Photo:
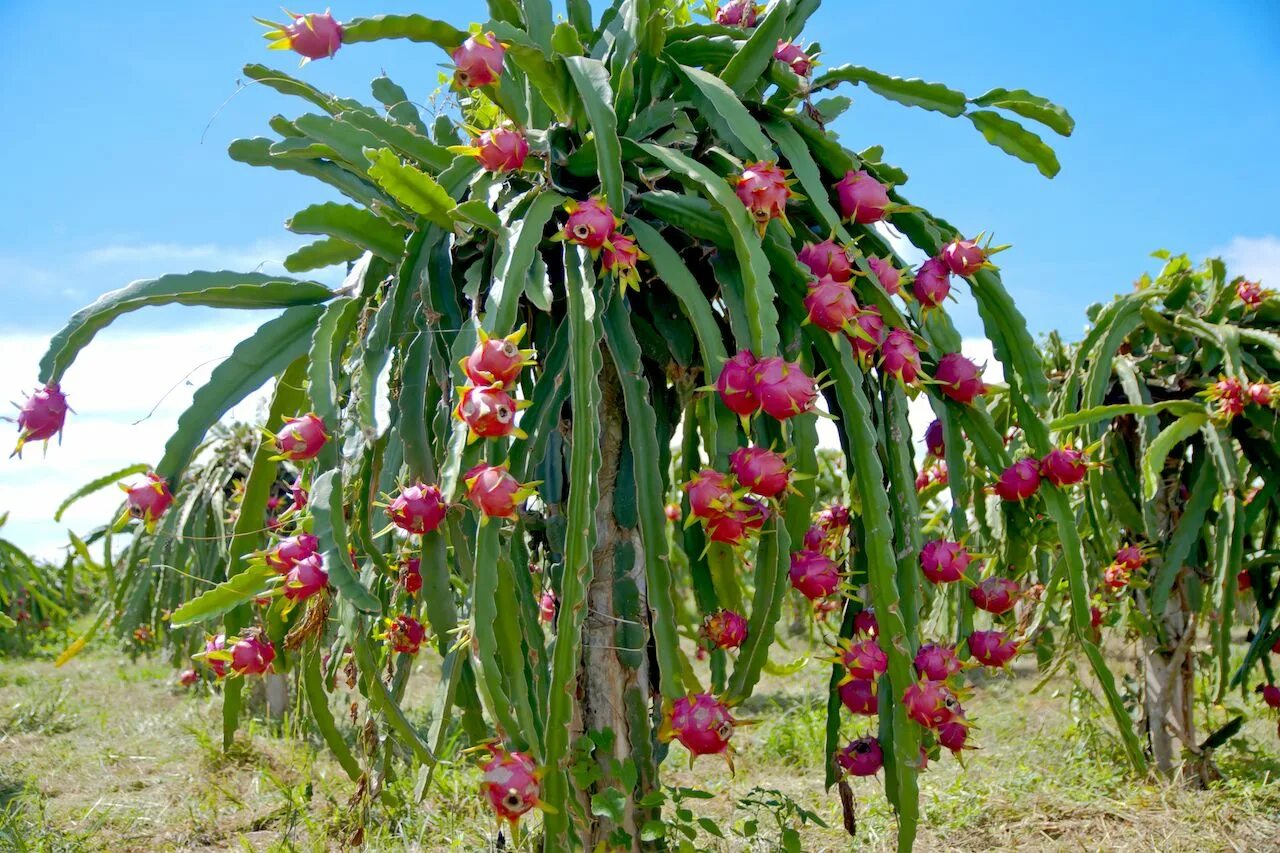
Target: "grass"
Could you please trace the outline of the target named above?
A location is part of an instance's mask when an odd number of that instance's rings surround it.
[[[222,752],[218,696],[175,687],[172,672],[152,661],[121,663],[105,650],[92,650],[61,671],[46,660],[7,661],[0,669],[0,850],[39,851],[124,850],[319,850],[345,846],[363,822],[366,847],[373,850],[483,850],[494,845],[496,825],[476,793],[478,773],[466,760],[437,766],[425,803],[413,804],[417,777],[386,779],[387,790],[401,805],[372,811],[313,736],[285,722],[247,721],[232,751]],[[1128,776],[1102,711],[1085,692],[1067,687],[1061,695],[1033,691],[1033,676],[992,678],[966,704],[978,726],[971,741],[981,748],[934,762],[922,777],[920,850],[1090,849],[1183,851],[1274,849],[1280,834],[1280,748],[1272,720],[1254,720],[1216,756],[1224,781],[1205,791]],[[722,763],[704,757],[692,770],[678,745],[665,766],[670,784],[704,788],[713,796],[680,804],[717,824],[726,840],[700,833],[698,850],[777,850],[783,832],[799,826],[794,803],[829,825],[807,825],[801,834],[805,851],[848,850],[837,797],[822,788],[823,701],[816,691],[826,675],[813,665],[795,677],[766,679],[740,715],[759,720],[736,734],[738,774],[731,777]],[[855,780],[859,849],[891,849],[895,825],[877,779]],[[410,703],[418,723],[425,723],[433,672],[415,679]],[[846,735],[863,733],[848,722]]]

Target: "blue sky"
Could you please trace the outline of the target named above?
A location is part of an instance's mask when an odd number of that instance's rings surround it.
[[[1268,1],[1038,3],[829,0],[809,24],[807,40],[821,34],[825,63],[853,62],[892,74],[943,81],[974,96],[993,86],[1024,87],[1068,106],[1078,125],[1071,139],[1052,138],[1064,168],[1052,182],[986,144],[968,122],[891,104],[863,90],[844,89],[856,102],[835,127],[851,148],[883,143],[887,158],[912,175],[903,192],[968,232],[988,230],[1014,248],[999,257],[1005,279],[1036,333],[1056,328],[1078,336],[1086,305],[1129,287],[1157,248],[1226,253],[1236,267],[1280,285],[1280,163],[1273,152],[1280,135],[1280,5]],[[237,93],[241,65],[254,60],[297,71],[293,55],[269,53],[251,16],[280,17],[273,3],[225,0],[215,3],[36,3],[0,0],[0,116],[0,161],[7,165],[0,229],[0,399],[14,399],[31,384],[43,339],[79,306],[133,278],[194,268],[251,267],[279,260],[301,241],[281,229],[289,214],[325,196],[321,186],[302,178],[232,163],[224,152],[231,139],[264,133],[271,114],[302,112],[306,105],[256,86]],[[97,359],[67,376],[83,449],[102,436],[84,436],[90,402],[107,409],[123,462],[154,457],[184,395],[172,395],[151,421],[123,430],[148,412],[157,397],[199,363],[224,354],[233,340],[216,324],[246,322],[177,309],[135,315],[103,338]],[[431,46],[384,44],[347,46],[335,60],[312,63],[299,73],[323,89],[368,100],[368,81],[384,69],[417,97],[431,92],[444,54]],[[332,7],[339,19],[384,12],[422,12],[462,25],[486,15],[476,0],[353,0]],[[64,447],[45,462],[75,481],[41,487],[60,495],[104,470],[111,458]],[[0,462],[0,512],[18,499],[32,506],[21,516],[31,522],[45,505],[25,498],[39,462]],[[972,311],[962,303],[955,313],[965,335],[981,334]]]

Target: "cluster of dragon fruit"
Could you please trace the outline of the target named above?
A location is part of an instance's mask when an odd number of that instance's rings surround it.
[[[963,707],[965,669],[1008,667],[1021,650],[1015,605],[1039,594],[1012,577],[983,569],[990,557],[970,552],[963,541],[933,539],[919,553],[920,572],[930,585],[961,584],[990,624],[953,645],[940,641],[922,644],[914,658],[917,680],[899,697],[909,717],[932,735],[921,750],[921,769],[944,748],[958,754],[970,746],[970,724]],[[918,339],[905,328],[888,328],[876,306],[859,304],[851,282],[862,274],[846,247],[831,239],[808,241],[797,256],[812,275],[804,302],[808,324],[847,339],[864,366],[902,383],[912,395],[929,388],[964,407],[987,392],[980,366],[958,352],[941,354],[930,377],[925,375]],[[726,471],[704,468],[681,486],[690,505],[685,525],[702,524],[707,540],[745,553],[799,478],[783,448],[748,445],[733,451]],[[310,412],[288,419],[270,439],[279,458],[302,470],[289,508],[271,521],[272,544],[253,558],[280,576],[273,593],[298,606],[328,596],[328,571],[307,512],[306,467],[331,440],[330,425]],[[454,417],[466,426],[470,441],[524,438],[517,417],[528,401],[514,399],[521,371],[536,365],[533,350],[519,348],[524,328],[503,337],[485,335],[461,365],[467,383],[458,389]],[[809,375],[801,363],[742,350],[727,360],[713,382],[719,402],[746,426],[753,417],[786,420],[816,412],[823,377]],[[850,509],[835,503],[822,509],[790,558],[789,584],[819,611],[866,594],[848,584]],[[991,246],[957,238],[911,273],[890,257],[866,257],[877,284],[889,295],[913,301],[924,311],[937,310],[950,295],[953,277],[969,277],[990,266]],[[646,258],[603,197],[569,203],[558,238],[587,248],[621,287],[639,289],[640,265]],[[833,659],[846,669],[837,694],[849,714],[873,724],[886,663],[873,610],[865,606],[855,616],[853,638],[832,643]],[[679,741],[694,756],[721,755],[731,762],[736,721],[725,701],[709,693],[695,693],[667,705],[661,737]],[[499,817],[514,822],[540,803],[540,770],[528,755],[492,744],[483,766],[485,796]],[[989,486],[1003,502],[1032,500],[1044,480],[1064,488],[1081,482],[1091,464],[1082,450],[1062,446],[1041,458],[1019,458]],[[462,475],[464,499],[481,524],[514,518],[539,484],[518,482],[505,464],[480,463]],[[411,539],[437,531],[451,509],[451,496],[432,483],[414,482],[385,497],[385,513],[411,553]],[[277,650],[259,627],[236,636],[212,635],[198,658],[218,679],[269,673]],[[787,228],[786,205],[797,198],[787,171],[764,161],[748,164],[734,184],[735,192],[761,230],[776,218]],[[309,60],[330,57],[342,46],[343,26],[327,13],[303,15],[268,32],[273,48],[293,50]],[[851,171],[833,187],[843,219],[872,226],[895,209],[887,187],[866,171]],[[493,33],[477,33],[452,52],[455,85],[463,90],[492,84],[502,76],[505,47]],[[530,146],[519,128],[505,124],[480,134],[462,150],[495,175],[524,169]],[[19,447],[59,436],[70,408],[56,382],[32,394],[19,409]],[[125,489],[125,516],[151,530],[175,501],[169,484],[152,472]],[[1228,378],[1205,390],[1225,418],[1240,415],[1246,405],[1275,406],[1277,387],[1260,381],[1247,385]],[[747,616],[724,608],[704,615],[703,642],[726,651],[740,647],[749,633]],[[840,769],[851,776],[873,776],[884,764],[883,746],[870,733],[853,740],[835,756]],[[428,630],[408,612],[385,620],[377,636],[395,653],[414,655],[428,642]],[[926,466],[916,487],[947,481],[942,425],[936,421],[926,430]],[[1146,561],[1140,549],[1128,546],[1105,572],[1105,592],[1124,589]],[[396,555],[397,595],[406,603],[422,590],[418,558]],[[732,0],[713,10],[716,23],[754,28],[759,9],[750,2]],[[815,59],[796,43],[779,42],[775,57],[801,76],[810,75]],[[1269,297],[1256,284],[1243,283],[1238,298],[1253,306]],[[538,603],[544,621],[554,621],[556,597],[548,590]],[[1280,709],[1280,688],[1268,684],[1262,694],[1267,705]]]

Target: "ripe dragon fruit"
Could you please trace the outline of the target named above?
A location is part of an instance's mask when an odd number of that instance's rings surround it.
[[[509,396],[497,383],[487,387],[469,385],[459,388],[459,401],[454,413],[457,419],[467,424],[469,429],[468,442],[483,438],[501,438],[509,436],[524,438],[528,436],[515,425],[515,414],[523,406]]]
[[[200,676],[198,672],[194,669],[186,669],[180,673],[177,682],[180,686],[189,687],[199,682]]]
[[[810,284],[803,304],[807,313],[806,321],[832,334],[843,331],[859,312],[859,307],[850,285],[830,277],[824,277]]]
[[[1229,420],[1244,413],[1244,387],[1241,381],[1234,377],[1224,377],[1219,381],[1213,384],[1205,391],[1205,395],[1208,399],[1217,401],[1218,405],[1217,413],[1221,419]]]
[[[950,270],[939,258],[930,258],[924,262],[916,273],[912,285],[912,293],[924,309],[939,307],[951,293]]]
[[[65,396],[61,391],[59,383],[52,382],[33,392],[20,407],[16,419],[19,435],[16,448],[11,455],[21,456],[21,452],[26,442],[47,441],[56,435],[60,437],[69,408]]]
[[[240,675],[259,675],[268,671],[275,656],[275,650],[273,645],[261,631],[255,631],[239,638],[229,651],[231,671]]]
[[[860,361],[865,362],[873,357],[886,340],[886,331],[884,322],[877,307],[869,305],[863,307],[854,318],[854,322],[845,333]]]
[[[952,583],[961,579],[970,564],[972,559],[967,550],[961,543],[942,539],[926,542],[921,549],[919,557],[922,572],[927,579],[936,584]]]
[[[980,609],[995,615],[1001,615],[1012,609],[1017,600],[1020,589],[1020,585],[1014,580],[998,576],[991,576],[983,580],[969,590],[969,596],[975,605]]]
[[[735,192],[751,215],[761,235],[772,219],[786,220],[786,204],[794,195],[786,171],[781,169],[772,161],[762,161],[747,164],[735,184]]]
[[[467,497],[481,513],[481,524],[485,523],[489,518],[515,518],[516,508],[535,491],[536,483],[520,484],[509,472],[507,464],[495,465],[481,463],[468,470],[463,476],[467,491]]]
[[[886,188],[865,170],[848,171],[836,186],[843,219],[852,219],[859,224],[870,224],[882,219],[890,205],[890,201]]]
[[[228,670],[230,659],[229,654],[225,653],[226,647],[226,639],[225,634],[208,635],[203,655],[205,662],[218,679],[224,678]],[[214,653],[224,653],[219,655]],[[202,656],[197,654],[197,658]]]
[[[950,272],[963,277],[968,277],[973,275],[987,264],[987,255],[983,248],[976,242],[972,240],[965,240],[958,237],[945,246],[939,257],[943,261]]]
[[[266,564],[280,574],[287,574],[297,562],[310,556],[318,551],[319,543],[316,536],[306,533],[302,533],[282,540],[272,547],[266,550],[263,554]]]
[[[817,520],[821,528],[829,534],[841,532],[850,526],[850,512],[848,507],[840,503],[834,503],[823,508],[817,515]]]
[[[943,681],[960,672],[962,664],[957,655],[954,647],[942,644],[926,643],[921,645],[915,656],[913,663],[917,673],[921,677],[929,681]]]
[[[796,362],[789,362],[780,357],[767,357],[758,361],[752,372],[755,393],[760,403],[761,411],[779,420],[785,420],[811,411],[818,397],[816,382]]]
[[[341,46],[344,32],[344,27],[327,12],[321,13],[312,13],[296,16],[290,15],[293,19],[289,24],[283,24],[257,19],[260,23],[270,28],[263,36],[270,41],[269,50],[291,50],[305,58],[304,62],[333,56]]]
[[[673,522],[678,521],[681,517],[681,509],[679,503],[670,503],[665,505],[664,510],[664,514],[668,521]]]
[[[729,476],[710,468],[705,468],[691,476],[690,480],[682,487],[688,496],[692,517],[710,519],[727,512],[734,507],[736,501],[733,493],[732,482]]]
[[[541,774],[534,760],[523,752],[507,751],[490,744],[491,757],[483,765],[482,792],[499,818],[507,821],[514,827],[522,816],[534,808],[540,806]]]
[[[955,720],[938,725],[936,736],[939,745],[958,755],[966,747],[969,729],[969,725],[961,720]]]
[[[1042,476],[1055,486],[1064,487],[1081,482],[1087,474],[1088,466],[1084,452],[1068,447],[1059,447],[1052,450],[1040,459],[1039,468]]]
[[[1270,292],[1263,289],[1260,283],[1241,280],[1236,287],[1236,294],[1239,300],[1249,309],[1256,309],[1268,298]]]
[[[286,420],[280,432],[273,437],[277,448],[277,456],[273,459],[297,462],[313,459],[319,454],[330,438],[326,431],[324,423],[315,413],[308,413],[300,417]]]
[[[1118,590],[1126,588],[1129,584],[1131,579],[1132,569],[1122,564],[1116,563],[1111,563],[1104,571],[1103,578],[1103,582],[1105,586],[1113,590]]]
[[[1252,579],[1247,569],[1242,569],[1237,574],[1237,592],[1242,593],[1249,591],[1252,587]],[[1280,641],[1277,641],[1277,645],[1280,645]]]
[[[770,515],[767,504],[761,499],[746,495],[741,501],[738,508],[716,514],[706,521],[706,533],[710,541],[736,546],[761,529]]]
[[[383,637],[394,653],[414,655],[418,653],[426,639],[426,629],[418,620],[408,614],[402,614],[393,619],[387,618],[386,627]]]
[[[585,247],[593,252],[597,252],[608,244],[621,223],[615,216],[610,207],[600,197],[590,197],[585,202],[569,201],[564,207],[569,214],[562,235],[565,240]]]
[[[906,385],[914,384],[919,377],[921,366],[919,350],[910,332],[904,329],[896,327],[889,330],[880,350],[881,354],[880,362],[881,368],[887,375],[891,375]]]
[[[1259,381],[1251,383],[1247,389],[1247,394],[1251,402],[1261,407],[1270,407],[1275,403],[1277,395],[1277,385],[1267,384]]]
[[[440,489],[435,485],[427,485],[419,482],[412,485],[405,486],[387,507],[387,514],[395,526],[410,533],[422,535],[437,530],[444,519],[448,508]]]
[[[836,762],[848,775],[863,777],[875,775],[883,766],[884,758],[882,747],[877,739],[870,735],[853,741],[837,753]]]
[[[872,679],[886,672],[888,661],[887,656],[873,637],[859,640],[842,641],[838,660],[846,669],[852,679]]]
[[[601,258],[602,271],[613,275],[619,283],[620,292],[629,287],[639,293],[639,275],[638,262],[650,257],[638,248],[633,238],[619,232],[614,232],[609,245],[604,248]]]
[[[936,728],[955,719],[960,711],[960,706],[951,690],[941,681],[930,681],[926,680],[909,685],[902,698],[903,705],[910,719],[927,728]]]
[[[541,594],[538,602],[539,616],[540,621],[550,624],[554,622],[556,617],[559,602],[557,597],[553,591],[547,590]]]
[[[524,367],[534,364],[533,350],[518,348],[526,332],[526,326],[521,326],[517,331],[503,338],[490,337],[483,328],[478,330],[479,341],[471,353],[460,364],[472,385],[488,387],[496,384],[503,388],[513,388]]]
[[[720,609],[714,613],[708,614],[702,623],[701,632],[712,644],[721,649],[731,649],[740,647],[747,637],[748,633],[748,623],[745,617],[735,611],[726,609]]]
[[[972,631],[966,641],[970,653],[975,660],[987,667],[1004,667],[1019,653],[1018,645],[1004,631],[996,630]]]
[[[853,276],[853,266],[846,249],[832,238],[813,244],[806,244],[797,254],[797,259],[803,264],[819,279],[829,277],[839,282],[848,282]]]
[[[791,553],[789,575],[791,585],[812,602],[832,595],[839,586],[840,578],[838,566],[832,559],[821,553],[812,551],[800,551]]]
[[[940,358],[933,379],[938,383],[943,394],[962,405],[969,405],[979,396],[985,393],[987,389],[983,381],[980,368],[969,359],[958,353],[947,353]]]
[[[732,749],[730,741],[737,723],[724,703],[707,693],[699,693],[676,699],[664,715],[664,720],[659,732],[659,738],[665,741],[677,740],[691,753],[691,762],[701,755],[723,754],[732,770]]]
[[[945,457],[945,446],[943,425],[936,419],[930,423],[925,432],[924,437],[926,448],[928,453],[936,458],[941,459]]]
[[[174,498],[165,479],[154,472],[147,472],[143,483],[132,486],[120,485],[126,496],[126,508],[121,520],[131,517],[142,520],[148,530],[153,529],[156,522],[172,505]]]
[[[806,532],[802,541],[803,549],[811,551],[825,551],[829,546],[825,531],[820,527],[816,525],[811,525]]]
[[[790,41],[779,40],[775,48],[774,59],[786,63],[797,76],[807,77],[812,69],[813,65],[813,60],[800,45]]]
[[[297,561],[287,574],[282,593],[286,599],[295,602],[304,601],[324,589],[328,583],[328,574],[324,567],[322,555],[315,553]]]
[[[852,713],[857,715],[874,716],[878,714],[878,700],[875,683],[872,679],[850,678],[841,682],[838,688],[839,697],[843,705]]]
[[[505,126],[501,126],[483,132],[466,152],[472,154],[483,169],[491,173],[498,174],[520,170],[524,164],[529,152],[529,145],[524,135],[518,130]]]
[[[755,446],[738,448],[730,455],[730,466],[738,482],[749,489],[755,494],[765,498],[777,497],[787,490],[790,482],[791,469],[782,455],[767,449]]]
[[[457,48],[450,54],[455,66],[454,81],[459,88],[474,88],[495,84],[502,75],[506,46],[498,40],[493,32],[471,35]]]
[[[403,561],[400,566],[397,580],[408,596],[413,597],[422,589],[423,583],[420,568],[420,558],[412,557]]]
[[[731,411],[743,418],[749,417],[759,411],[760,403],[756,393],[754,371],[757,365],[757,361],[752,353],[746,350],[742,350],[726,361],[716,381],[716,388],[723,403]]]
[[[309,502],[309,494],[302,486],[299,480],[293,484],[291,488],[291,493],[292,509],[299,512],[305,509]]]
[[[1023,501],[1034,495],[1040,486],[1041,478],[1038,462],[1034,459],[1024,458],[1019,460],[1002,472],[994,487],[995,493],[1003,500],[1013,502]]]
[[[759,9],[752,0],[730,0],[717,8],[714,17],[715,23],[727,26],[735,26],[748,29],[756,26]]]
[[[890,260],[881,258],[876,256],[868,255],[866,261],[883,289],[890,295],[897,295],[901,289],[901,273]]]
[[[1104,616],[1102,611],[1096,606],[1090,606],[1090,623],[1091,627],[1097,629],[1102,625]]]
[[[1280,687],[1273,684],[1266,684],[1261,689],[1261,694],[1264,701],[1267,706],[1274,709],[1280,709]]]
[[[1113,558],[1115,563],[1131,570],[1135,570],[1145,565],[1148,561],[1148,557],[1140,546],[1131,544],[1122,547],[1117,550]]]
[[[874,611],[871,609],[864,609],[856,613],[854,619],[854,636],[867,636],[874,637],[878,635],[878,625]]]

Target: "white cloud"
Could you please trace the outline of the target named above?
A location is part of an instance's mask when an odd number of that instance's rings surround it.
[[[1236,236],[1226,246],[1214,250],[1209,254],[1221,256],[1226,262],[1229,276],[1243,275],[1252,280],[1262,281],[1272,287],[1280,286],[1280,238],[1272,234],[1259,237]]]

